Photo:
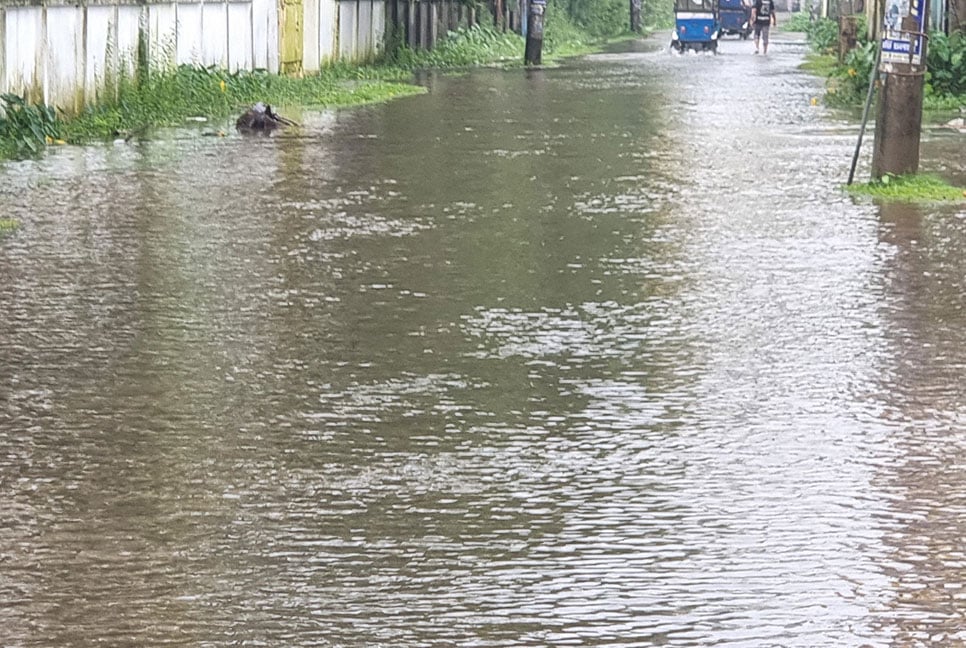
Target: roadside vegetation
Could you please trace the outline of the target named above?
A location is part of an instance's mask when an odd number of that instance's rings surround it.
[[[0,154],[4,157],[26,157],[38,154],[46,144],[58,137],[61,123],[53,109],[47,106],[28,105],[23,98],[12,94],[1,94],[0,99]]]
[[[924,174],[920,175],[897,176],[887,175],[879,180],[864,184],[855,184],[845,187],[850,194],[869,196],[880,201],[895,202],[932,202],[961,201],[966,200],[966,190],[951,185],[943,179],[933,175]]]
[[[806,11],[792,15],[782,28],[788,31],[805,32],[812,51],[801,68],[826,79],[825,104],[838,108],[859,109],[865,104],[877,52],[877,43],[868,39],[864,16],[858,16],[858,44],[841,62],[838,58],[839,27],[835,20],[823,18],[813,20]],[[927,71],[924,88],[923,111],[937,115],[966,109],[966,34],[960,33],[949,36],[939,30],[929,33],[927,53]],[[844,188],[852,195],[868,196],[878,201],[915,202],[966,201],[966,192],[935,175],[923,174],[903,176],[888,175],[868,183],[848,185]]]
[[[183,66],[159,72],[146,72],[120,81],[105,93],[109,98],[86,108],[81,114],[69,117],[49,106],[28,104],[22,97],[8,94],[0,97],[0,158],[21,158],[38,156],[50,145],[135,137],[155,128],[180,125],[193,118],[204,118],[214,123],[223,122],[259,100],[282,109],[287,106],[318,108],[366,104],[424,91],[410,82],[414,71],[421,69],[455,70],[486,65],[523,66],[524,38],[512,32],[480,26],[453,31],[430,51],[409,49],[390,33],[387,37],[386,52],[380,60],[364,65],[335,64],[304,78],[292,78],[264,72],[228,72],[220,69]],[[627,0],[551,0],[546,14],[543,53],[544,63],[593,51],[609,40],[630,37]],[[644,0],[641,22],[651,28],[668,24],[671,6],[657,0]]]
[[[837,57],[838,41],[838,23],[823,17],[812,21],[807,13],[801,12],[793,16],[785,26],[785,30],[805,32],[812,51],[802,68],[826,78],[825,102],[830,106],[846,108],[858,107],[864,103],[877,52],[877,43],[868,39],[864,15],[858,16],[858,45],[840,62]],[[966,35],[961,32],[948,36],[943,31],[934,31],[929,34],[927,53],[927,72],[924,89],[924,110],[932,112],[953,111],[966,106]]]

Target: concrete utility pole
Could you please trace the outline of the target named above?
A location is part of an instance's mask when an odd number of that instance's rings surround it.
[[[544,25],[544,17],[546,6],[546,0],[529,0],[529,14],[527,22],[525,52],[525,65],[540,65],[542,56],[542,48]]]
[[[841,64],[845,59],[849,52],[856,48],[858,41],[858,22],[857,17],[853,14],[848,15],[843,15],[839,17],[839,32],[838,55],[838,60]]]
[[[642,0],[630,0],[630,30],[635,33],[640,33],[641,29],[641,18]]]
[[[877,113],[871,175],[876,181],[886,175],[901,175],[914,174],[918,171],[927,40],[924,32],[928,21],[928,0],[909,0],[909,14],[898,16],[899,0],[886,0],[880,71],[884,74]]]

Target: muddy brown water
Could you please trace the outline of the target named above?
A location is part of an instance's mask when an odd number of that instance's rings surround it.
[[[671,56],[650,41],[533,72],[482,70],[463,76],[427,75],[428,94],[366,108],[296,115],[303,127],[271,137],[203,137],[192,127],[118,145],[57,149],[42,160],[0,166],[1,215],[22,223],[0,243],[0,644],[6,647],[143,646],[944,646],[966,646],[966,212],[962,206],[881,206],[842,194],[858,130],[854,120],[812,104],[822,82],[798,71],[802,42],[778,35],[767,57],[753,57],[750,43],[727,39],[718,56]],[[963,141],[957,133],[928,130],[923,142],[923,168],[963,179]]]

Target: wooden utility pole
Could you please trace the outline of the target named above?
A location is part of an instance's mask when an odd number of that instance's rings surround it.
[[[842,64],[849,52],[856,48],[858,41],[858,21],[856,15],[843,15],[839,17],[838,61]]]
[[[883,75],[881,91],[877,113],[871,175],[875,181],[887,175],[901,175],[914,174],[918,171],[927,40],[924,32],[928,21],[928,0],[909,0],[909,13],[903,17],[895,15],[899,0],[887,0],[880,69]]]
[[[641,29],[641,18],[642,0],[630,0],[630,30],[635,33],[640,33]]]
[[[528,16],[526,33],[525,56],[525,65],[540,65],[542,57],[542,48],[544,25],[544,17],[546,6],[546,0],[529,0]]]

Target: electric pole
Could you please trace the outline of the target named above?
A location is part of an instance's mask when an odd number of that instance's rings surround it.
[[[526,32],[525,57],[525,65],[541,65],[544,24],[544,17],[546,6],[546,0],[529,0],[528,16]]]
[[[923,93],[927,46],[925,30],[928,23],[928,0],[909,0],[907,15],[899,15],[901,5],[899,0],[887,0],[884,19],[880,71],[882,75],[882,85],[877,114],[871,176],[876,181],[884,176],[914,174],[918,171],[921,130]]]

